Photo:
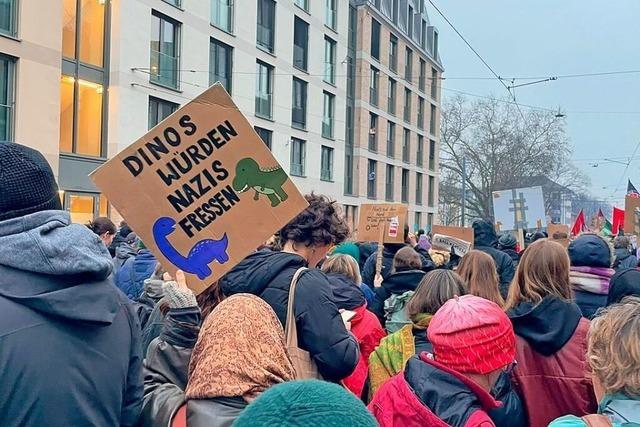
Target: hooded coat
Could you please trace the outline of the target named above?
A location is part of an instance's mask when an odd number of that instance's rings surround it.
[[[113,265],[106,247],[86,226],[71,223],[68,213],[60,211],[43,211],[0,222],[0,338],[0,404],[1,424],[7,426],[118,426],[136,425],[141,406],[142,392],[140,331],[131,302],[107,280]]]
[[[116,275],[121,268],[128,259],[135,257],[137,253],[133,247],[125,242],[122,242],[122,244],[115,248],[115,255],[113,259],[114,263],[114,267],[113,274]]]
[[[614,267],[616,271],[619,271],[630,268],[638,268],[638,258],[634,255],[628,249],[624,248],[616,248],[615,251],[615,256]]]
[[[474,249],[484,252],[491,256],[495,262],[500,283],[500,291],[504,299],[508,294],[509,286],[515,274],[515,269],[514,264],[510,256],[504,252],[497,249],[498,238],[495,231],[493,224],[484,220],[477,220],[473,223],[474,237]]]
[[[640,297],[640,271],[634,268],[632,269],[622,270],[616,273],[610,280],[609,293],[607,297],[607,306],[621,302],[624,297],[629,296],[633,296]]]
[[[315,269],[309,269],[301,274],[296,288],[294,305],[299,347],[307,351],[315,362],[321,375],[326,379],[332,381],[339,381],[351,374],[359,360],[358,342],[346,329],[336,305],[329,281],[322,271]],[[271,306],[284,328],[286,321],[290,285],[295,273],[299,268],[307,267],[306,261],[299,255],[283,252],[259,251],[248,256],[219,280],[224,295],[228,296],[239,293],[248,293],[259,296]]]
[[[521,303],[508,312],[516,334],[516,358],[518,365],[513,374],[514,384],[523,400],[531,426],[545,426],[558,417],[568,414],[581,416],[594,412],[596,408],[596,401],[591,380],[591,372],[586,359],[589,321],[582,317],[579,307],[574,303],[561,300],[555,297],[547,296],[537,305],[526,302]]]
[[[382,258],[382,265],[381,276],[385,279],[392,274],[393,260],[397,252],[408,245],[402,244],[385,244],[383,249]],[[362,271],[362,278],[363,282],[373,288],[376,270],[377,252],[373,252],[368,258]],[[428,252],[416,245],[413,249],[419,254],[422,261],[422,270],[426,272],[430,271],[436,268]]]

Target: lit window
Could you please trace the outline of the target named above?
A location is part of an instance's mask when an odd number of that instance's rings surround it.
[[[105,22],[105,2],[93,0],[72,0],[63,0],[62,28],[63,26],[62,49],[63,57],[70,59],[77,59],[79,62],[99,67],[103,67],[104,54]],[[77,44],[79,47],[79,58],[75,48]],[[80,30],[78,35],[78,27]]]
[[[60,104],[60,152],[65,152],[98,157],[102,156],[102,140],[103,128],[102,124],[103,106],[103,86],[97,83],[62,75],[61,79]]]

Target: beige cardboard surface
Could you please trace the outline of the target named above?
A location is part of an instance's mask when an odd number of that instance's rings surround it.
[[[306,207],[306,201],[221,85],[216,84],[174,113],[93,173],[92,179],[144,243],[171,273],[179,269],[185,271],[189,287],[198,293],[202,292]]]
[[[558,234],[560,235],[564,235],[563,239],[564,238],[568,238],[568,237],[570,233],[570,229],[568,225],[558,224],[553,224],[549,223],[548,225],[547,223],[547,233],[550,239],[559,240],[561,239],[554,239],[554,235]]]
[[[640,198],[636,198],[627,196],[625,198],[625,217],[624,230],[626,234],[632,234],[637,235],[636,226],[636,219],[635,210],[640,208]]]
[[[472,228],[464,227],[450,227],[438,225],[434,225],[432,228],[432,235],[437,235],[450,236],[471,244],[471,250],[473,247],[474,237],[474,233]],[[434,249],[449,250],[449,248],[445,247],[437,247],[434,241]]]
[[[404,227],[407,222],[408,206],[401,204],[363,204],[360,208],[357,236],[359,241],[364,241],[379,242],[382,227],[387,226],[384,230],[383,239],[383,243],[404,243]],[[394,221],[397,220],[397,225]]]
[[[454,237],[438,234],[434,234],[432,240],[432,246],[440,250],[445,250],[450,253],[453,248],[454,253],[459,256],[465,256],[471,249],[473,243],[466,241]]]

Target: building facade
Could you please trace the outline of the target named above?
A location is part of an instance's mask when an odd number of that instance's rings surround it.
[[[64,205],[75,221],[84,222],[98,215],[117,215],[87,175],[216,81],[222,83],[301,191],[328,194],[346,206],[352,219],[356,217],[358,204],[371,200],[384,201],[384,181],[376,182],[376,197],[369,197],[367,175],[368,159],[378,162],[382,178],[386,164],[393,164],[398,189],[402,178],[401,164],[409,171],[406,189],[413,212],[430,213],[429,201],[437,189],[437,158],[431,171],[428,167],[430,141],[437,145],[437,134],[429,134],[429,114],[431,102],[437,106],[438,94],[431,100],[428,86],[398,81],[397,111],[401,113],[403,88],[410,88],[414,105],[406,122],[396,118],[398,139],[404,127],[410,130],[407,163],[397,156],[386,156],[384,150],[370,151],[362,143],[370,129],[367,110],[379,115],[379,132],[385,132],[383,122],[392,115],[369,102],[365,63],[375,64],[370,52],[370,20],[364,19],[364,13],[376,14],[386,32],[396,31],[400,47],[413,46],[416,68],[420,57],[441,74],[438,60],[429,62],[426,50],[419,50],[392,20],[384,21],[383,9],[336,0],[56,0],[43,2],[8,0],[0,2],[0,138],[31,146],[43,152],[56,172]],[[422,88],[423,105],[422,145],[418,145],[418,91]],[[378,66],[381,73],[392,75],[384,66]],[[405,202],[399,195],[385,199]],[[387,49],[381,39],[381,51]]]

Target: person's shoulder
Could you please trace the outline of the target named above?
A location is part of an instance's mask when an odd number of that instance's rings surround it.
[[[557,419],[553,421],[549,424],[549,427],[577,427],[588,426],[581,418],[571,415],[567,415],[569,416],[564,416]]]

